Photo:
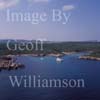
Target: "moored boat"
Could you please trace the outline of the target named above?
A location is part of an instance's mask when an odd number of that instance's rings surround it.
[[[61,58],[57,57],[56,60],[58,62],[62,62],[64,60]]]

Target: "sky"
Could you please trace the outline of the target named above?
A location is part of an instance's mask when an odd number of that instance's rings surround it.
[[[0,39],[25,39],[29,40],[34,39],[46,39],[50,41],[89,41],[96,40],[100,41],[100,0],[0,0]],[[20,12],[25,16],[24,14],[26,13],[30,13],[30,15],[37,12],[40,15],[44,13],[46,14],[46,21],[42,22],[43,21],[39,20],[38,24],[32,24],[32,22],[30,21],[26,21],[20,22],[22,21],[17,22],[7,21],[7,13],[8,9],[10,11],[10,15],[15,12],[19,13]],[[53,16],[53,10],[59,10],[61,13],[60,17],[62,18],[58,21],[57,20],[58,17],[55,15],[56,21],[54,21],[52,20]],[[68,17],[67,23],[63,24],[65,21],[65,15],[67,19]],[[58,14],[57,11],[55,14]]]

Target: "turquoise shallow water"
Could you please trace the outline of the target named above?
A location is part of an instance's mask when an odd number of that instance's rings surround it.
[[[43,61],[42,59],[38,57],[24,56],[18,57],[18,61],[25,64],[25,68],[21,69],[8,71],[4,71],[4,70],[0,72],[0,100],[100,100],[100,62],[98,61],[80,60],[77,57],[83,54],[72,54],[74,55],[65,56],[63,57],[64,61],[61,63],[57,63],[55,57],[44,57]],[[19,76],[24,75],[34,75],[38,76],[39,74],[43,79],[43,77],[47,78],[51,78],[72,79],[80,79],[80,78],[85,80],[85,88],[29,88],[19,87],[21,88],[16,87],[12,87],[8,76],[10,75],[15,75]]]

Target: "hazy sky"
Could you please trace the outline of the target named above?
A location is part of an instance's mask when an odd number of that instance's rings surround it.
[[[94,40],[98,40],[100,41],[100,0],[0,0],[0,39],[31,39],[46,38],[47,40],[64,41],[75,41]],[[44,12],[45,13],[47,14],[48,20],[45,22],[43,22],[39,21],[39,24],[33,24],[30,22],[7,22],[7,17],[6,13],[8,8],[11,12],[20,12],[23,14],[27,13],[27,12],[31,14],[37,12],[40,14]],[[61,11],[62,19],[62,20],[58,22],[54,22],[50,19],[52,16],[52,10],[54,9],[59,10]],[[70,13],[70,16],[68,20],[67,24],[62,24],[64,20],[64,18],[63,13],[67,15],[67,18],[69,13]]]

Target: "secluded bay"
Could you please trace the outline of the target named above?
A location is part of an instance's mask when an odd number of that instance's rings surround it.
[[[82,60],[78,59],[79,56],[84,54],[80,53],[78,54],[74,54],[66,56],[63,57],[64,61],[60,63],[56,62],[56,57],[43,57],[42,59],[39,57],[25,56],[21,56],[17,57],[17,60],[22,63],[24,63],[25,66],[26,67],[21,69],[8,71],[6,70],[2,70],[0,73],[0,100],[100,100],[100,94],[99,96],[100,90],[100,61]],[[42,79],[43,78],[55,78],[66,79],[84,79],[85,83],[85,87],[83,88],[24,88],[23,86],[19,88],[17,87],[12,87],[9,78],[9,76],[16,76],[14,75],[21,77],[19,76],[28,75],[33,75],[37,76],[40,75]]]

